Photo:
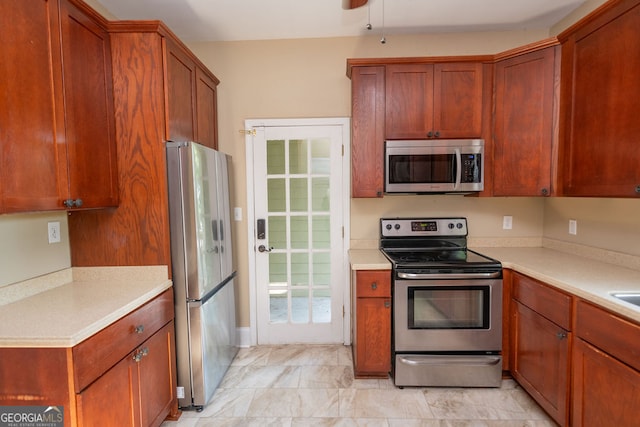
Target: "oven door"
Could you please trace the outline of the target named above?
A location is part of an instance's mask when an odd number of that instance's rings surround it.
[[[399,279],[394,282],[394,352],[477,353],[496,353],[502,350],[502,279],[436,280],[406,280]]]

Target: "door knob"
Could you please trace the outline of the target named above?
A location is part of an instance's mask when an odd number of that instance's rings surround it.
[[[273,249],[273,247],[266,248],[265,245],[261,245],[258,247],[258,251],[261,252],[271,252]]]

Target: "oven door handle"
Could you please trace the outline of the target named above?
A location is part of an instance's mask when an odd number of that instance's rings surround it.
[[[421,274],[409,273],[397,272],[397,277],[401,279],[421,280],[442,279],[485,279],[496,278],[500,277],[501,273],[499,270],[495,272],[477,273],[458,273],[426,274]]]

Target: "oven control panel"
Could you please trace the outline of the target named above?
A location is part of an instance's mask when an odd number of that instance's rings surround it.
[[[383,218],[380,220],[381,228],[381,236],[386,237],[407,237],[430,236],[467,236],[467,223],[466,218]]]

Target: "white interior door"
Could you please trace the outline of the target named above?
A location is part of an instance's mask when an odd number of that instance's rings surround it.
[[[349,128],[343,124],[333,125],[294,125],[256,126],[251,143],[253,162],[253,243],[257,344],[295,343],[338,343],[344,341],[344,296],[350,286],[345,273],[344,220],[345,216],[343,150],[344,134]]]

